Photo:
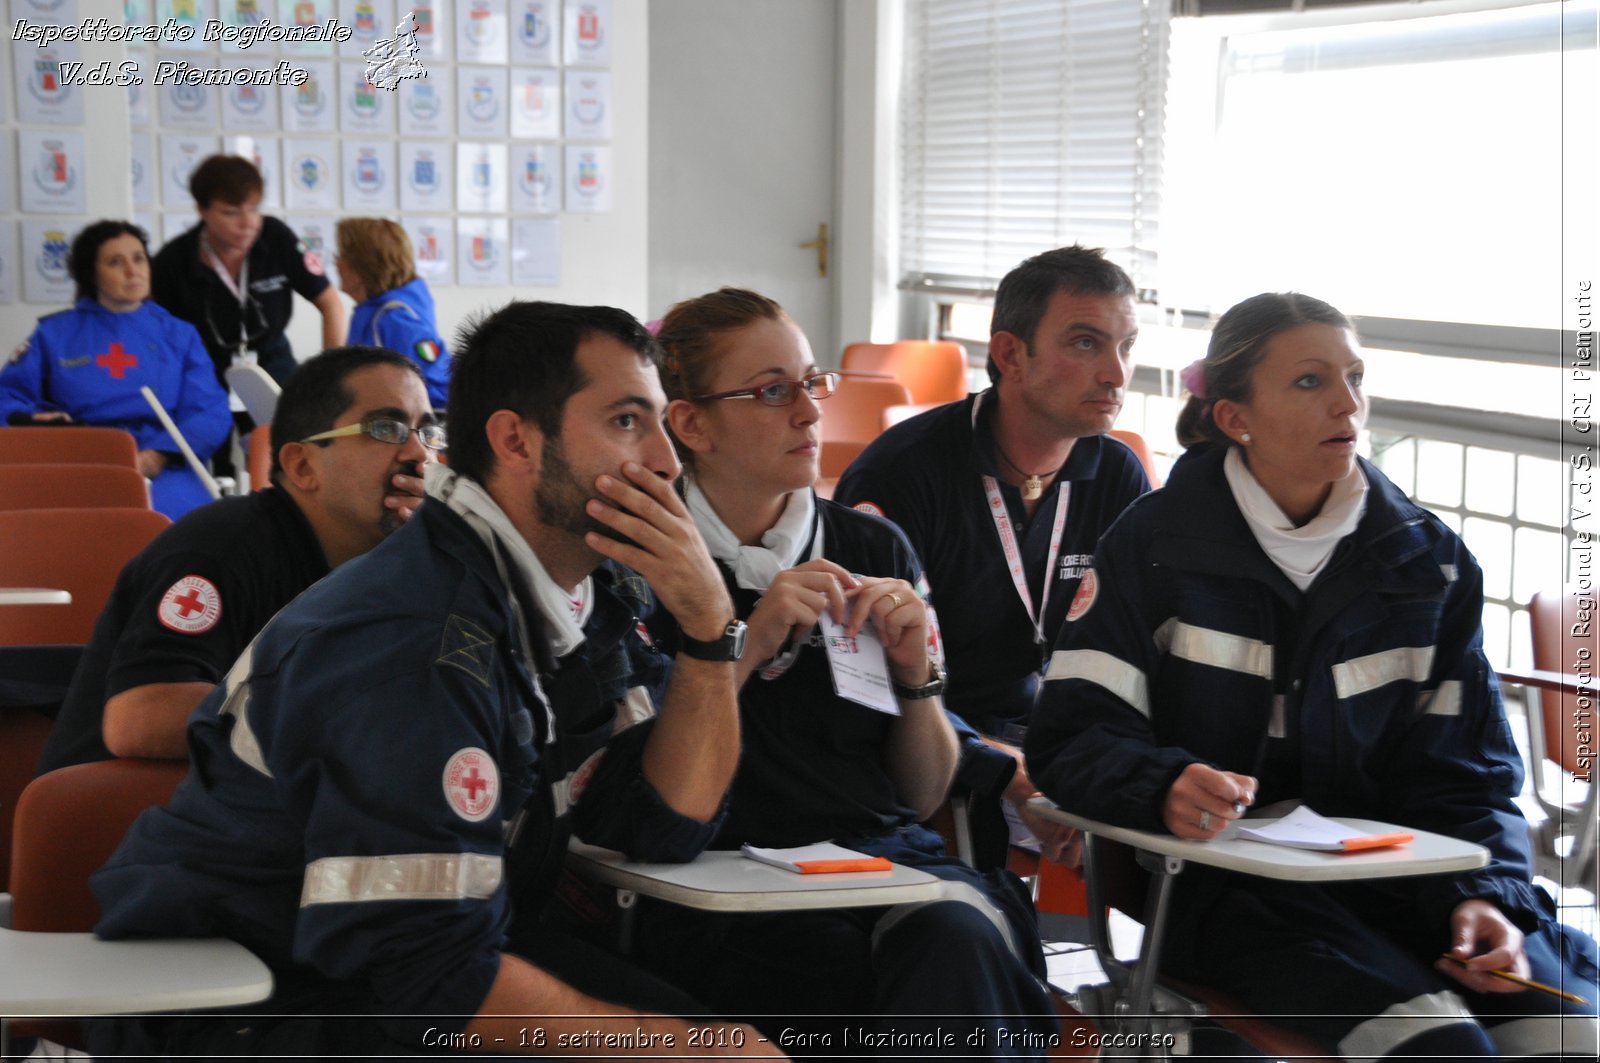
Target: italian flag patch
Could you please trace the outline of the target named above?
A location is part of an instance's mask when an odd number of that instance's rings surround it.
[[[436,362],[439,356],[440,348],[438,344],[430,340],[426,340],[416,343],[414,350],[416,356],[422,361],[430,364]]]

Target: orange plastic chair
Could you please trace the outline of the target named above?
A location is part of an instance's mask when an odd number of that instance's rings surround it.
[[[79,426],[56,426],[52,427],[0,427],[0,464],[74,464],[79,463],[123,465],[137,470],[137,448],[132,435],[122,429]]]
[[[33,509],[124,508],[150,508],[150,496],[147,481],[135,470],[122,465],[96,464],[0,464],[0,510]]]
[[[253,491],[263,490],[271,484],[271,470],[272,458],[270,425],[262,424],[253,429],[249,436],[247,460],[247,469],[250,479],[250,486]]]
[[[1153,489],[1161,487],[1163,481],[1158,469],[1154,454],[1146,440],[1136,432],[1113,429],[1108,434],[1128,446],[1139,460]]]
[[[73,597],[69,605],[0,605],[0,645],[85,644],[124,564],[170,523],[167,517],[150,509],[106,508],[102,509],[48,509],[0,511],[0,587],[41,587],[67,590]]]
[[[966,351],[960,344],[952,341],[902,340],[886,344],[858,342],[847,345],[842,355],[841,368],[846,371],[863,371],[887,373],[906,386],[912,397],[908,401],[920,404],[941,404],[963,398],[968,392]]]
[[[897,381],[843,377],[837,391],[821,404],[822,418],[820,424],[821,453],[819,477],[823,479],[840,477],[845,469],[883,430],[885,408],[909,402],[909,394],[905,385]]]
[[[20,931],[67,933],[92,931],[102,913],[87,884],[91,874],[108,860],[137,816],[149,807],[166,803],[189,768],[186,761],[116,759],[68,766],[45,774],[29,783],[17,803],[12,841],[12,927]],[[16,1023],[15,1030],[81,1049],[84,1045],[81,1028],[77,1022]]]
[[[0,891],[8,884],[12,845],[12,825],[18,798],[33,776],[53,723],[50,717],[30,708],[0,707]]]

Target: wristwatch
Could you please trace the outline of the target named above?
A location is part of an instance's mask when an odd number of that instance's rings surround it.
[[[944,692],[946,684],[946,673],[938,661],[930,658],[929,662],[932,678],[919,686],[907,686],[891,679],[891,685],[895,696],[902,700],[917,700],[939,696]]]
[[[747,627],[744,621],[735,618],[727,626],[720,638],[708,641],[693,639],[685,633],[681,639],[680,651],[695,659],[716,662],[728,662],[737,661],[743,656],[747,634]]]

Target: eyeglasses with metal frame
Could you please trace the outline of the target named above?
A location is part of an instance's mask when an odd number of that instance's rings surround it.
[[[693,397],[693,401],[707,401],[740,398],[755,398],[767,406],[781,407],[793,404],[802,390],[815,402],[830,397],[838,388],[840,376],[837,372],[820,372],[799,380],[777,380],[758,386]]]
[[[313,435],[298,442],[313,443],[328,441],[336,438],[364,434],[378,441],[399,446],[407,442],[412,432],[417,434],[422,445],[430,450],[439,451],[448,447],[446,427],[438,424],[427,424],[414,428],[401,421],[390,418],[376,417]]]

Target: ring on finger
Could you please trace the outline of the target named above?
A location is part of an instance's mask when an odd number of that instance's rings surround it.
[[[1198,821],[1200,829],[1204,831],[1211,830],[1212,814],[1206,810],[1201,810]]]
[[[902,603],[899,595],[895,592],[890,591],[879,599],[886,598],[891,601],[891,612],[900,607]]]

